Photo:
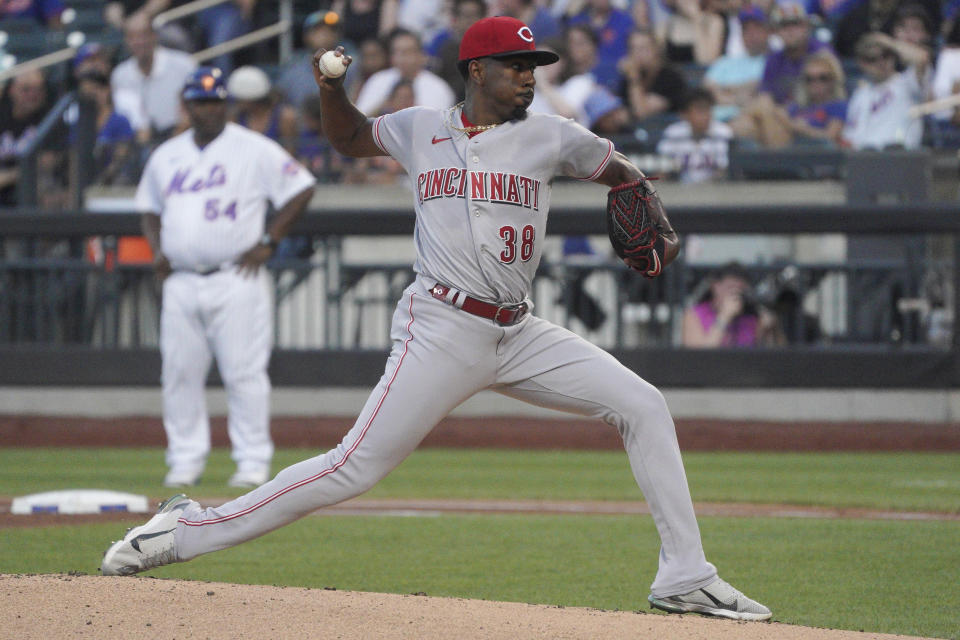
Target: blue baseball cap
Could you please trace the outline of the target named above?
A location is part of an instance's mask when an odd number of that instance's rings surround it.
[[[624,105],[621,99],[605,89],[601,88],[592,92],[585,101],[583,107],[587,117],[590,126],[592,126],[601,118]]]
[[[99,43],[93,42],[88,42],[79,47],[76,52],[73,61],[73,66],[76,67],[78,66],[88,59],[95,56],[102,55],[107,56],[107,52],[104,46]]]
[[[223,72],[219,68],[210,66],[200,66],[188,75],[182,91],[182,96],[185,101],[200,100],[227,100],[228,94]]]
[[[765,23],[767,22],[767,17],[763,9],[755,5],[746,5],[738,14],[739,22],[744,23],[750,21]]]

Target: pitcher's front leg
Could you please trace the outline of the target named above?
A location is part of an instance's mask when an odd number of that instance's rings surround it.
[[[455,407],[491,381],[493,366],[478,362],[465,366],[465,355],[438,345],[439,341],[430,339],[430,309],[421,309],[422,327],[413,321],[418,306],[442,304],[413,297],[410,301],[405,339],[396,341],[383,376],[369,397],[358,419],[339,445],[326,453],[284,469],[272,480],[247,494],[218,507],[203,509],[194,503],[184,511],[176,532],[177,554],[181,560],[241,543],[283,526],[316,510],[354,497],[368,490],[409,455],[436,424]]]

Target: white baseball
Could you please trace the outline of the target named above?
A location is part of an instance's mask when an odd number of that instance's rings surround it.
[[[318,67],[322,74],[329,78],[337,78],[343,75],[346,70],[346,65],[344,62],[344,57],[335,55],[334,51],[326,51],[318,61]]]

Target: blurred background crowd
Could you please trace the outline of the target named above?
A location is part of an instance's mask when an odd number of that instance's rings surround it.
[[[5,73],[0,100],[0,206],[17,206],[18,154],[29,144],[47,113],[62,95],[75,91],[96,103],[95,185],[135,185],[145,158],[158,143],[187,127],[178,97],[184,76],[201,61],[221,66],[229,75],[233,120],[279,141],[326,183],[392,183],[402,179],[402,170],[390,159],[349,160],[332,152],[321,134],[320,111],[309,60],[314,49],[343,45],[354,61],[347,79],[348,92],[369,117],[414,105],[449,107],[463,98],[463,83],[455,66],[460,36],[473,21],[488,15],[511,15],[529,23],[540,45],[561,53],[561,63],[536,70],[537,96],[531,110],[568,116],[626,149],[647,153],[648,171],[686,182],[726,179],[730,148],[788,149],[800,146],[843,149],[960,148],[960,106],[952,105],[918,115],[915,106],[960,93],[960,0],[499,0],[343,0],[288,3],[290,46],[285,52],[270,38],[233,51],[218,52],[217,45],[275,24],[283,5],[267,0],[227,0],[177,19],[180,0],[0,0],[0,73]],[[41,145],[40,207],[66,208],[67,148],[75,138],[69,109]],[[22,63],[73,44],[62,64],[25,69]]]
[[[315,49],[342,46],[354,58],[345,85],[359,109],[370,117],[416,105],[449,108],[463,98],[464,84],[456,68],[460,37],[474,21],[489,15],[511,15],[530,25],[539,46],[560,53],[560,63],[536,69],[536,97],[530,110],[565,116],[610,139],[645,172],[680,184],[752,179],[846,180],[848,202],[869,201],[885,182],[904,199],[924,201],[918,171],[917,153],[956,157],[960,135],[960,0],[189,0],[0,0],[0,210],[83,211],[89,186],[130,194],[155,146],[188,127],[179,96],[185,78],[198,64],[216,64],[227,74],[231,119],[278,141],[316,175],[321,185],[391,185],[405,181],[403,169],[389,157],[353,159],[335,153],[322,135],[322,116],[310,62]],[[717,269],[727,254],[699,255],[692,234],[686,243],[686,260],[705,263],[679,275],[687,308],[681,323],[668,322],[648,309],[669,309],[670,287],[630,285],[629,302],[687,346],[748,346],[820,341],[825,316],[834,313],[832,339],[902,341],[913,301],[925,304],[915,340],[945,343],[934,315],[947,316],[953,302],[924,283],[942,281],[952,259],[935,241],[916,240],[906,248],[854,238],[840,248],[821,243],[809,258],[821,265],[764,287],[784,273],[770,265],[803,257],[745,240],[727,252],[748,263],[754,253],[772,261],[747,273],[735,265]],[[612,323],[584,282],[603,261],[586,237],[564,237],[556,258],[571,266],[558,300],[592,332]],[[152,256],[142,238],[128,236],[107,248],[97,238],[63,252],[2,239],[0,256],[81,256],[93,264],[148,265]],[[0,318],[39,313],[31,295],[45,284],[0,285]],[[293,236],[278,250],[278,260],[310,257],[317,242]],[[33,340],[37,319],[0,322],[0,335]],[[877,165],[858,150],[905,150],[894,164]],[[828,304],[834,271],[853,297],[849,304]],[[278,299],[308,278],[304,270]],[[812,299],[819,318],[805,315]]]

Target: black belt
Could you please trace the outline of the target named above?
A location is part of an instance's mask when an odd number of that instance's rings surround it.
[[[231,265],[222,265],[203,269],[184,269],[178,268],[173,270],[177,272],[188,273],[203,276],[207,276],[227,270]]]
[[[525,302],[513,304],[494,304],[473,298],[460,291],[439,283],[437,283],[430,288],[431,295],[437,299],[452,305],[474,315],[491,320],[501,326],[511,326],[520,322],[529,311],[529,305]]]

